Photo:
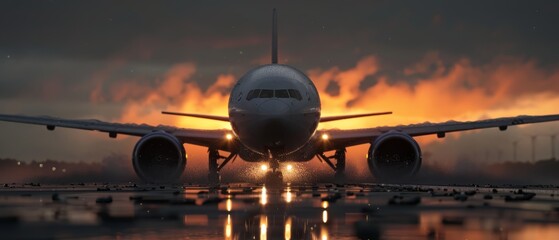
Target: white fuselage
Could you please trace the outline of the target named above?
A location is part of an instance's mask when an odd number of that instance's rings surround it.
[[[258,66],[241,77],[232,90],[229,101],[229,118],[233,131],[243,146],[258,154],[267,156],[276,157],[292,153],[305,145],[314,134],[320,119],[321,106],[318,92],[311,80],[303,73],[296,69],[286,65],[276,64]]]

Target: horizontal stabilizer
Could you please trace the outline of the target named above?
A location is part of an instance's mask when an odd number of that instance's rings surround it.
[[[202,114],[184,113],[174,112],[162,111],[162,114],[172,115],[183,116],[199,118],[215,120],[220,121],[224,121],[229,122],[229,117],[224,116],[208,115]]]
[[[376,113],[371,113],[359,114],[347,115],[335,116],[321,117],[320,122],[326,122],[340,120],[355,118],[365,117],[372,116],[383,115],[392,114],[392,112],[378,112]]]

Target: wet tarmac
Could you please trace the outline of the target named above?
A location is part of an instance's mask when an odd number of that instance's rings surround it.
[[[268,189],[258,184],[227,184],[217,188],[193,185],[164,186],[125,184],[83,184],[67,185],[7,184],[0,188],[0,227],[2,239],[112,239],[116,238],[181,239],[559,239],[559,188],[552,186],[513,187],[479,186],[424,186],[369,184],[345,185],[326,184],[308,185],[290,185],[280,190]]]

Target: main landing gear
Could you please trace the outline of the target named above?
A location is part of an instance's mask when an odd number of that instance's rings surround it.
[[[228,163],[236,158],[237,154],[238,153],[232,152],[227,157],[223,156],[220,155],[218,150],[210,148],[209,150],[208,148],[209,167],[209,171],[208,178],[210,185],[217,186],[220,184],[221,180],[220,174],[219,173],[222,168]],[[219,160],[220,160],[223,159],[223,163],[219,164]]]
[[[279,162],[275,159],[271,159],[269,165],[269,169],[265,176],[265,178],[264,185],[269,188],[282,188],[283,186],[283,176],[281,171],[279,168]]]
[[[335,182],[338,183],[345,183],[346,179],[345,171],[346,163],[346,150],[347,149],[343,148],[335,151],[334,155],[330,156],[327,156],[322,153],[317,154],[318,159],[327,163],[335,172]],[[334,164],[331,160],[331,159],[335,159],[336,160],[336,164]]]

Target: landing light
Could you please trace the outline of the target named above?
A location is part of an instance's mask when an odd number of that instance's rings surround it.
[[[287,170],[287,171],[291,172],[293,170],[293,166],[290,164],[288,164],[286,168]]]
[[[226,139],[228,140],[232,140],[233,139],[233,135],[231,133],[227,133],[225,136]]]
[[[268,170],[268,166],[266,164],[262,164],[260,168],[261,168],[262,171],[267,171]]]
[[[327,209],[329,204],[328,201],[322,201],[321,205],[323,209]]]
[[[325,133],[324,134],[323,133],[321,137],[323,141],[324,140],[325,141],[329,139],[329,135]]]

